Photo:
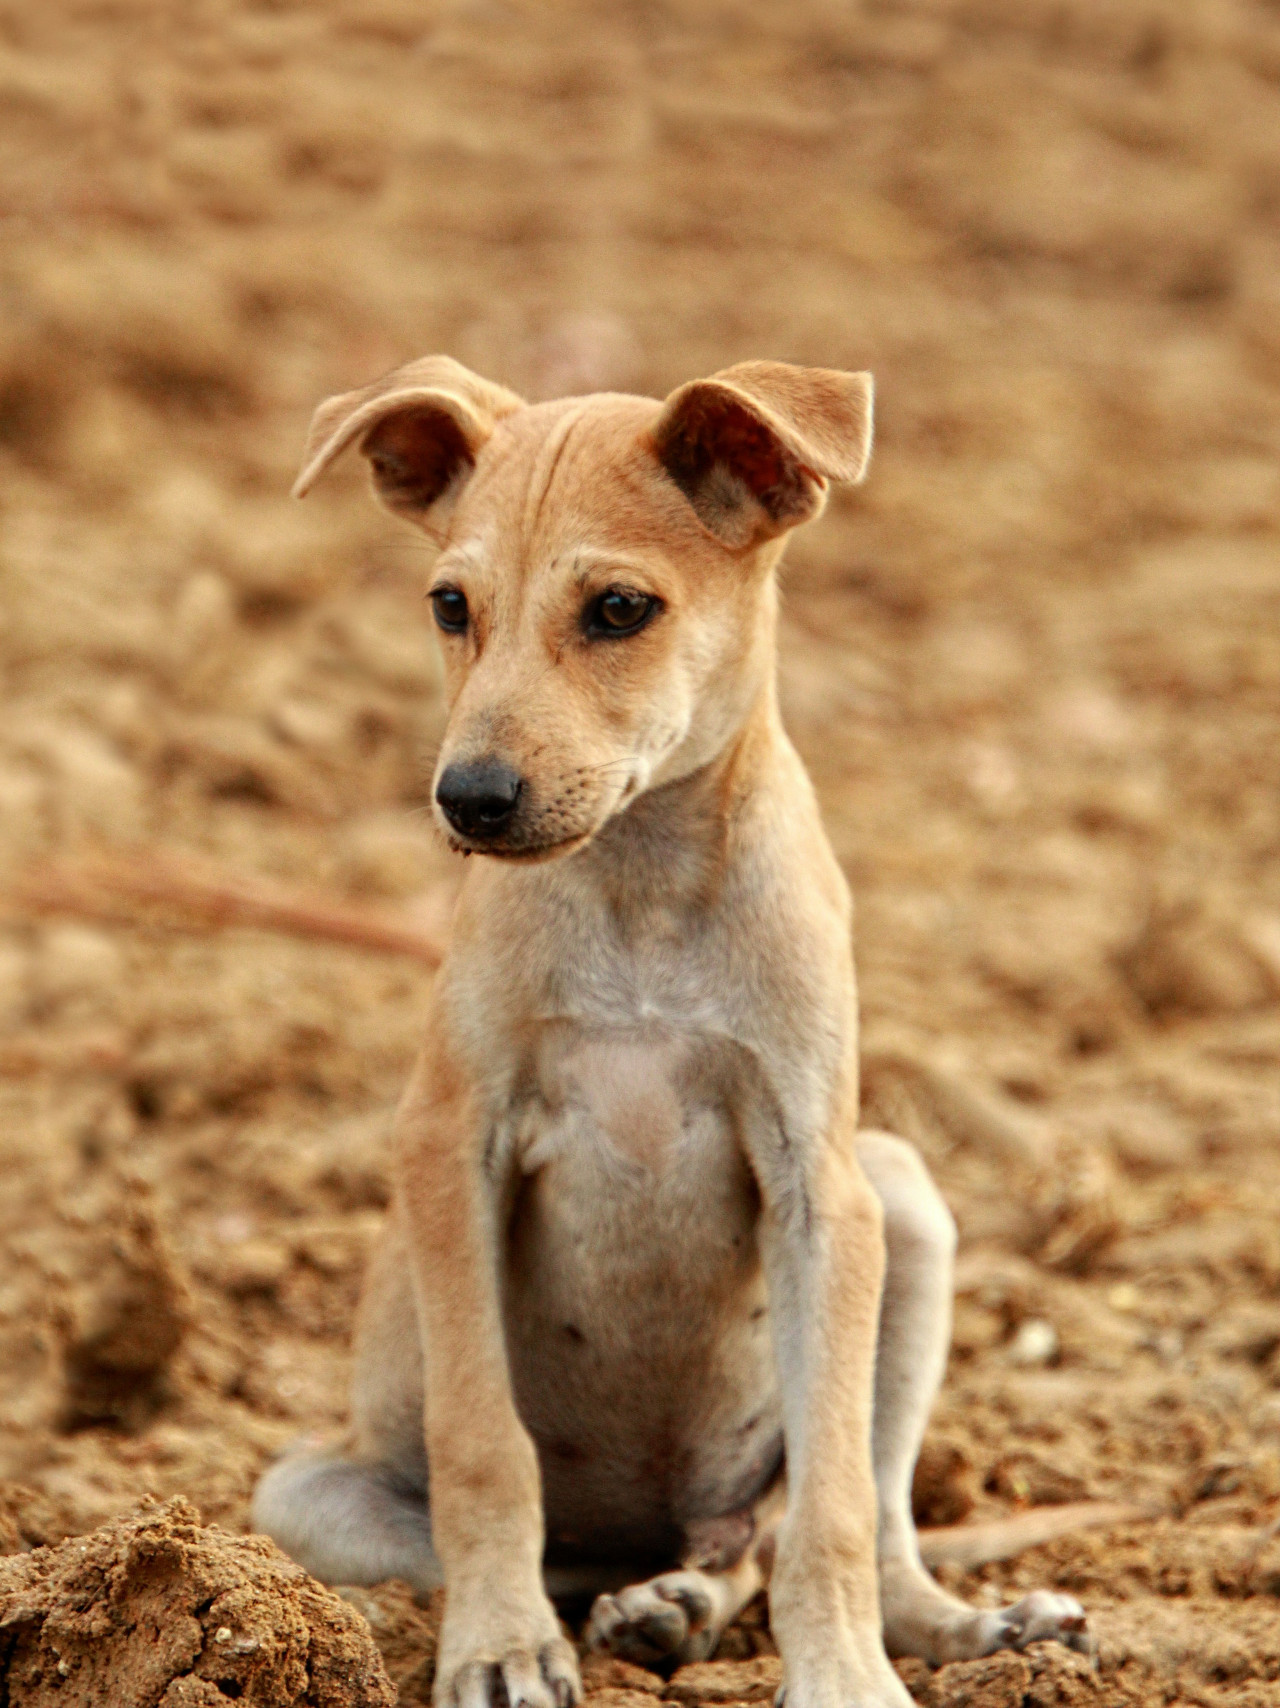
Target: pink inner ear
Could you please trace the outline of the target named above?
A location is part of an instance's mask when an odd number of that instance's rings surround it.
[[[717,443],[721,460],[729,464],[758,497],[779,488],[790,470],[790,460],[775,439],[749,415],[743,412],[727,411],[717,434]]]
[[[773,521],[784,524],[803,517],[812,508],[814,479],[751,410],[719,395],[690,400],[682,421],[669,440],[663,457],[670,473],[698,509],[703,486],[714,467],[729,469],[748,489]]]
[[[389,415],[374,426],[364,437],[360,448],[370,462],[382,498],[391,506],[409,510],[425,510],[439,499],[460,469],[471,467],[475,459],[458,423],[445,410],[412,408]]]

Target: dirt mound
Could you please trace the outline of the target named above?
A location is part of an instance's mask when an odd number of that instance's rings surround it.
[[[177,1497],[74,1541],[0,1560],[0,1696],[14,1708],[102,1708],[214,1708],[233,1698],[257,1708],[391,1708],[397,1698],[363,1620],[261,1537],[238,1537],[203,1524],[191,1503]]]

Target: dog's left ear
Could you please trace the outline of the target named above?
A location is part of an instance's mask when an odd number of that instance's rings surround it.
[[[651,439],[666,473],[684,493],[705,528],[733,549],[761,543],[817,516],[824,506],[829,482],[855,483],[863,477],[871,448],[873,383],[870,375],[760,361],[739,364],[710,377],[685,384],[667,398]]]

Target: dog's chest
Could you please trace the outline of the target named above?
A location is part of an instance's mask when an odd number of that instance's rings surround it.
[[[714,1511],[755,1480],[773,1451],[774,1385],[757,1230],[759,1198],[735,1129],[735,1049],[719,1038],[657,1022],[615,1027],[557,1024],[546,1028],[537,1052],[536,1080],[520,1120],[524,1178],[510,1228],[506,1299],[508,1343],[520,1409],[542,1451],[549,1514],[575,1528],[595,1507],[655,1538],[672,1511]]]
[[[753,1252],[758,1199],[734,1125],[734,1050],[721,1040],[652,1020],[624,1027],[558,1023],[545,1027],[538,1046],[534,1085],[520,1112],[517,1140],[525,1183],[515,1227],[524,1227],[527,1263],[557,1272],[555,1291],[631,1289],[638,1283],[669,1293],[681,1276],[695,1292],[718,1291],[726,1269]],[[633,1315],[644,1316],[644,1300],[635,1300]]]
[[[688,1294],[687,1318],[716,1311],[715,1300],[735,1285],[742,1265],[758,1270],[755,1236],[759,1199],[740,1137],[744,1106],[757,1088],[717,992],[719,966],[704,944],[680,946],[659,940],[629,955],[602,932],[594,945],[583,943],[554,1005],[560,1012],[542,1020],[533,1034],[509,1130],[524,1182],[514,1223],[516,1271],[538,1272],[538,1291],[582,1313],[612,1295],[612,1312],[626,1316],[625,1334],[642,1339],[665,1334],[673,1294]]]
[[[674,1174],[701,1173],[723,1163],[718,1142],[726,1093],[715,1043],[664,1024],[640,1023],[628,1026],[554,1023],[544,1029],[537,1049],[535,1094],[528,1102],[522,1124],[522,1167],[527,1174],[550,1169],[561,1179],[598,1172],[623,1177],[642,1170],[655,1183]]]

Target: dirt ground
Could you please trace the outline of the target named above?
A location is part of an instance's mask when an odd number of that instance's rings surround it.
[[[437,921],[455,874],[428,821],[424,782],[440,720],[437,661],[422,598],[426,550],[369,504],[354,466],[296,507],[286,497],[311,405],[410,356],[444,350],[534,398],[603,387],[654,392],[752,355],[876,371],[880,430],[869,483],[793,544],[786,576],[784,703],[857,897],[869,1112],[920,1143],[962,1226],[955,1350],[918,1490],[922,1518],[947,1523],[1098,1497],[1138,1502],[1151,1516],[950,1577],[974,1599],[1044,1582],[1081,1596],[1101,1637],[1101,1673],[1050,1655],[907,1676],[924,1703],[1264,1703],[1280,1677],[1280,553],[1280,13],[1273,0],[657,0],[539,6],[494,0],[0,1],[0,887],[95,849],[163,846],[229,869]],[[255,933],[33,914],[15,899],[0,919],[0,1217],[0,1528],[10,1551],[92,1529],[151,1496],[185,1495],[210,1522],[243,1529],[251,1484],[274,1452],[341,1419],[351,1308],[384,1208],[387,1115],[414,1052],[428,975],[411,958]],[[426,1700],[431,1624],[395,1586],[358,1597],[408,1702]],[[768,1679],[684,1686],[684,1698],[765,1693]],[[770,1646],[757,1615],[728,1644],[740,1661]],[[599,1687],[661,1694],[662,1681],[600,1677]]]

